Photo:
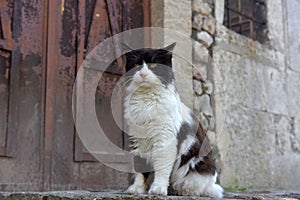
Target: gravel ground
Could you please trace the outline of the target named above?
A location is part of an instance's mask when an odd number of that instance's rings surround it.
[[[117,200],[136,200],[140,199],[153,200],[180,200],[184,199],[199,200],[206,200],[211,199],[206,197],[198,197],[166,196],[140,195],[131,195],[125,194],[121,191],[105,191],[99,192],[77,191],[59,191],[55,192],[15,192],[11,193],[7,192],[0,192],[0,200],[62,200],[106,200],[110,199]],[[237,193],[231,192],[229,193],[225,193],[224,199],[233,200],[239,200],[237,199],[246,200],[300,200],[300,192],[249,192]]]

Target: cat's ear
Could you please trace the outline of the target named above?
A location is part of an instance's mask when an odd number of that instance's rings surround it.
[[[165,47],[161,49],[159,49],[158,56],[164,56],[166,58],[171,59],[172,57],[173,51],[176,44],[176,43],[177,42],[173,43],[172,44]]]
[[[165,50],[171,53],[172,53],[176,44],[176,42],[173,43],[166,47],[161,50]]]
[[[172,44],[166,47],[159,49],[156,51],[155,52],[155,53],[152,58],[158,60],[162,59],[163,60],[171,60],[172,58],[173,51],[176,44],[177,43],[172,43]]]

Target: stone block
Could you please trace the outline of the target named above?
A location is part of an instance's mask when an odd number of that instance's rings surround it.
[[[247,104],[248,106],[253,108],[267,111],[279,114],[288,114],[288,103],[287,94],[285,88],[285,74],[281,72],[274,68],[259,62],[252,61],[248,63],[250,64],[245,65],[246,69],[246,82]]]
[[[287,86],[288,106],[289,114],[293,117],[300,118],[300,77],[300,73],[298,73],[294,71],[288,70],[287,73]]]
[[[209,80],[208,80],[204,83],[203,84],[203,90],[206,94],[211,95],[213,91],[213,83]]]
[[[197,29],[195,30],[201,31],[202,29],[204,17],[200,14],[196,14],[193,18],[192,24],[192,28]]]
[[[209,4],[205,2],[202,0],[193,0],[192,3],[192,7],[193,11],[203,15],[207,15],[211,14],[212,10],[212,9]]]
[[[193,87],[196,95],[200,96],[203,92],[202,87],[202,83],[198,80],[193,80]]]
[[[213,35],[215,34],[216,28],[216,20],[215,18],[206,16],[205,18],[204,16],[202,28],[206,31]]]
[[[212,107],[211,100],[209,95],[205,94],[206,95],[202,95],[200,98],[201,107],[201,111],[202,111],[204,115],[209,117],[213,116],[213,112]]]
[[[214,49],[213,60],[213,71],[214,93],[214,97],[225,101],[224,104],[235,104],[239,103],[244,105],[246,101],[246,74],[244,66],[248,65],[247,60],[242,56],[220,49]]]
[[[193,41],[193,63],[206,63],[210,61],[211,60],[210,58],[209,51],[200,43],[196,41]]]
[[[201,111],[201,100],[200,96],[196,96],[192,99],[194,99],[194,102],[193,109],[196,115],[199,116],[199,115]]]
[[[206,67],[201,64],[195,64],[193,70],[193,79],[196,80],[200,81],[201,82],[205,82],[205,81],[207,78],[207,72]]]
[[[198,32],[196,35],[196,39],[207,48],[211,46],[214,40],[213,40],[212,36],[205,31],[200,31],[202,32]]]

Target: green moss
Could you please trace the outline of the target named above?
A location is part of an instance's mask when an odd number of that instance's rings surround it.
[[[228,192],[245,192],[248,190],[246,188],[242,188],[238,186],[234,186],[232,187],[224,187],[224,190]]]

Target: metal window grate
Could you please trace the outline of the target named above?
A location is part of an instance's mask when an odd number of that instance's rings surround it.
[[[266,42],[267,36],[266,9],[266,5],[265,0],[225,0],[225,10],[224,25],[230,29],[238,33],[246,36],[254,40],[257,40],[262,43]]]

